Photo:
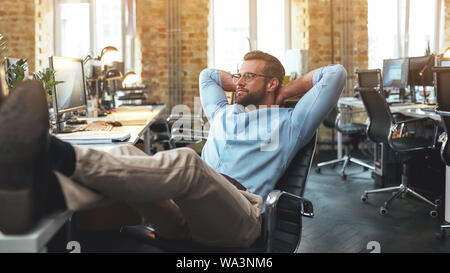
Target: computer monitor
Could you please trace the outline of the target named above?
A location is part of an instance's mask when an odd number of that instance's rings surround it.
[[[70,112],[87,108],[86,83],[84,73],[83,62],[81,59],[57,56],[53,56],[49,58],[50,67],[55,71],[55,81],[63,81],[63,83],[56,85],[53,91],[53,104],[55,112],[58,115],[66,112]]]
[[[408,84],[408,79],[409,59],[405,58],[401,58],[397,59],[387,59],[383,60],[383,88],[405,89]]]
[[[411,86],[434,86],[434,82],[433,73],[431,69],[434,65],[434,55],[428,55],[430,56],[413,57],[409,58],[408,84]]]

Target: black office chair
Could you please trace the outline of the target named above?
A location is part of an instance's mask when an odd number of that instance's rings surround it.
[[[302,216],[309,217],[313,217],[313,207],[312,202],[303,197],[308,176],[315,150],[317,134],[315,134],[308,143],[298,151],[284,174],[278,181],[274,190],[267,196],[265,204],[265,212],[263,216],[261,236],[257,239],[253,245],[248,248],[234,248],[205,246],[191,241],[179,240],[171,240],[158,237],[152,228],[146,225],[134,226],[127,226],[122,228],[121,232],[128,237],[143,243],[149,244],[168,252],[218,252],[226,253],[235,252],[244,253],[267,252],[271,253],[278,252],[288,253],[297,251],[299,247],[301,239],[302,223]]]
[[[433,207],[429,215],[436,218],[438,204],[432,202],[410,188],[407,183],[407,162],[416,153],[430,149],[434,149],[436,144],[438,126],[432,119],[426,118],[414,118],[407,120],[399,121],[395,121],[392,115],[389,107],[383,95],[375,89],[371,90],[360,90],[360,94],[368,114],[370,121],[367,131],[368,137],[376,143],[383,143],[390,146],[393,150],[399,153],[403,171],[402,174],[402,182],[399,186],[365,191],[361,198],[361,202],[366,202],[370,193],[392,192],[396,193],[380,207],[380,214],[384,215],[388,213],[388,206],[393,200],[404,194],[409,193]],[[410,130],[408,132],[404,129],[411,129],[411,124],[424,124],[424,122],[430,122],[434,127],[434,134],[431,139],[419,134],[425,130],[420,130],[416,128],[415,132]],[[398,134],[398,138],[394,136]],[[409,134],[416,134],[415,136]]]
[[[345,180],[347,177],[345,170],[349,163],[352,162],[359,165],[364,167],[364,170],[370,169],[374,169],[373,166],[363,161],[352,156],[350,151],[351,145],[355,149],[358,145],[362,141],[366,140],[366,124],[355,123],[351,122],[342,124],[341,121],[343,115],[341,111],[339,111],[337,107],[334,107],[329,113],[323,122],[326,127],[334,127],[342,134],[343,138],[343,142],[345,149],[345,155],[341,158],[336,159],[329,161],[318,163],[316,169],[317,174],[321,172],[321,167],[325,166],[330,165],[336,166],[338,163],[343,162],[343,166],[341,170],[341,178]],[[346,111],[345,114],[354,114],[363,111]]]
[[[433,67],[432,70],[434,72],[436,81],[435,84],[436,99],[437,105],[436,113],[440,115],[441,119],[441,124],[445,131],[440,136],[438,141],[442,143],[441,150],[441,157],[444,163],[448,166],[450,166],[450,150],[448,146],[448,135],[450,128],[450,67]],[[450,224],[446,222],[441,226],[441,237],[444,238],[446,237],[446,229],[450,229]],[[450,198],[448,195],[444,198]]]

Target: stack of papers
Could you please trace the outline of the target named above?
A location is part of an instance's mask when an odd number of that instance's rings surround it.
[[[108,131],[82,131],[78,132],[61,134],[56,134],[55,136],[64,141],[68,142],[72,144],[106,144],[114,142],[122,142],[128,140],[130,137],[130,133],[126,132]]]

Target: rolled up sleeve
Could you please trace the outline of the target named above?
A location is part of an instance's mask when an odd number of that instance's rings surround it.
[[[227,98],[223,89],[220,76],[220,70],[212,69],[204,69],[200,74],[199,79],[200,95],[202,106],[208,119],[208,120],[212,120],[217,112],[228,104]]]
[[[300,137],[308,140],[310,136],[312,136],[323,120],[329,112],[337,103],[345,85],[346,79],[346,70],[342,65],[338,64],[339,65],[331,65],[318,69],[313,76],[313,87],[300,100],[296,105],[292,113],[292,119],[291,119],[293,131],[293,137]]]

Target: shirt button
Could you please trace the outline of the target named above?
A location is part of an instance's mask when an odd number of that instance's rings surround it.
[[[223,162],[221,162],[220,161],[219,166],[223,166]]]

